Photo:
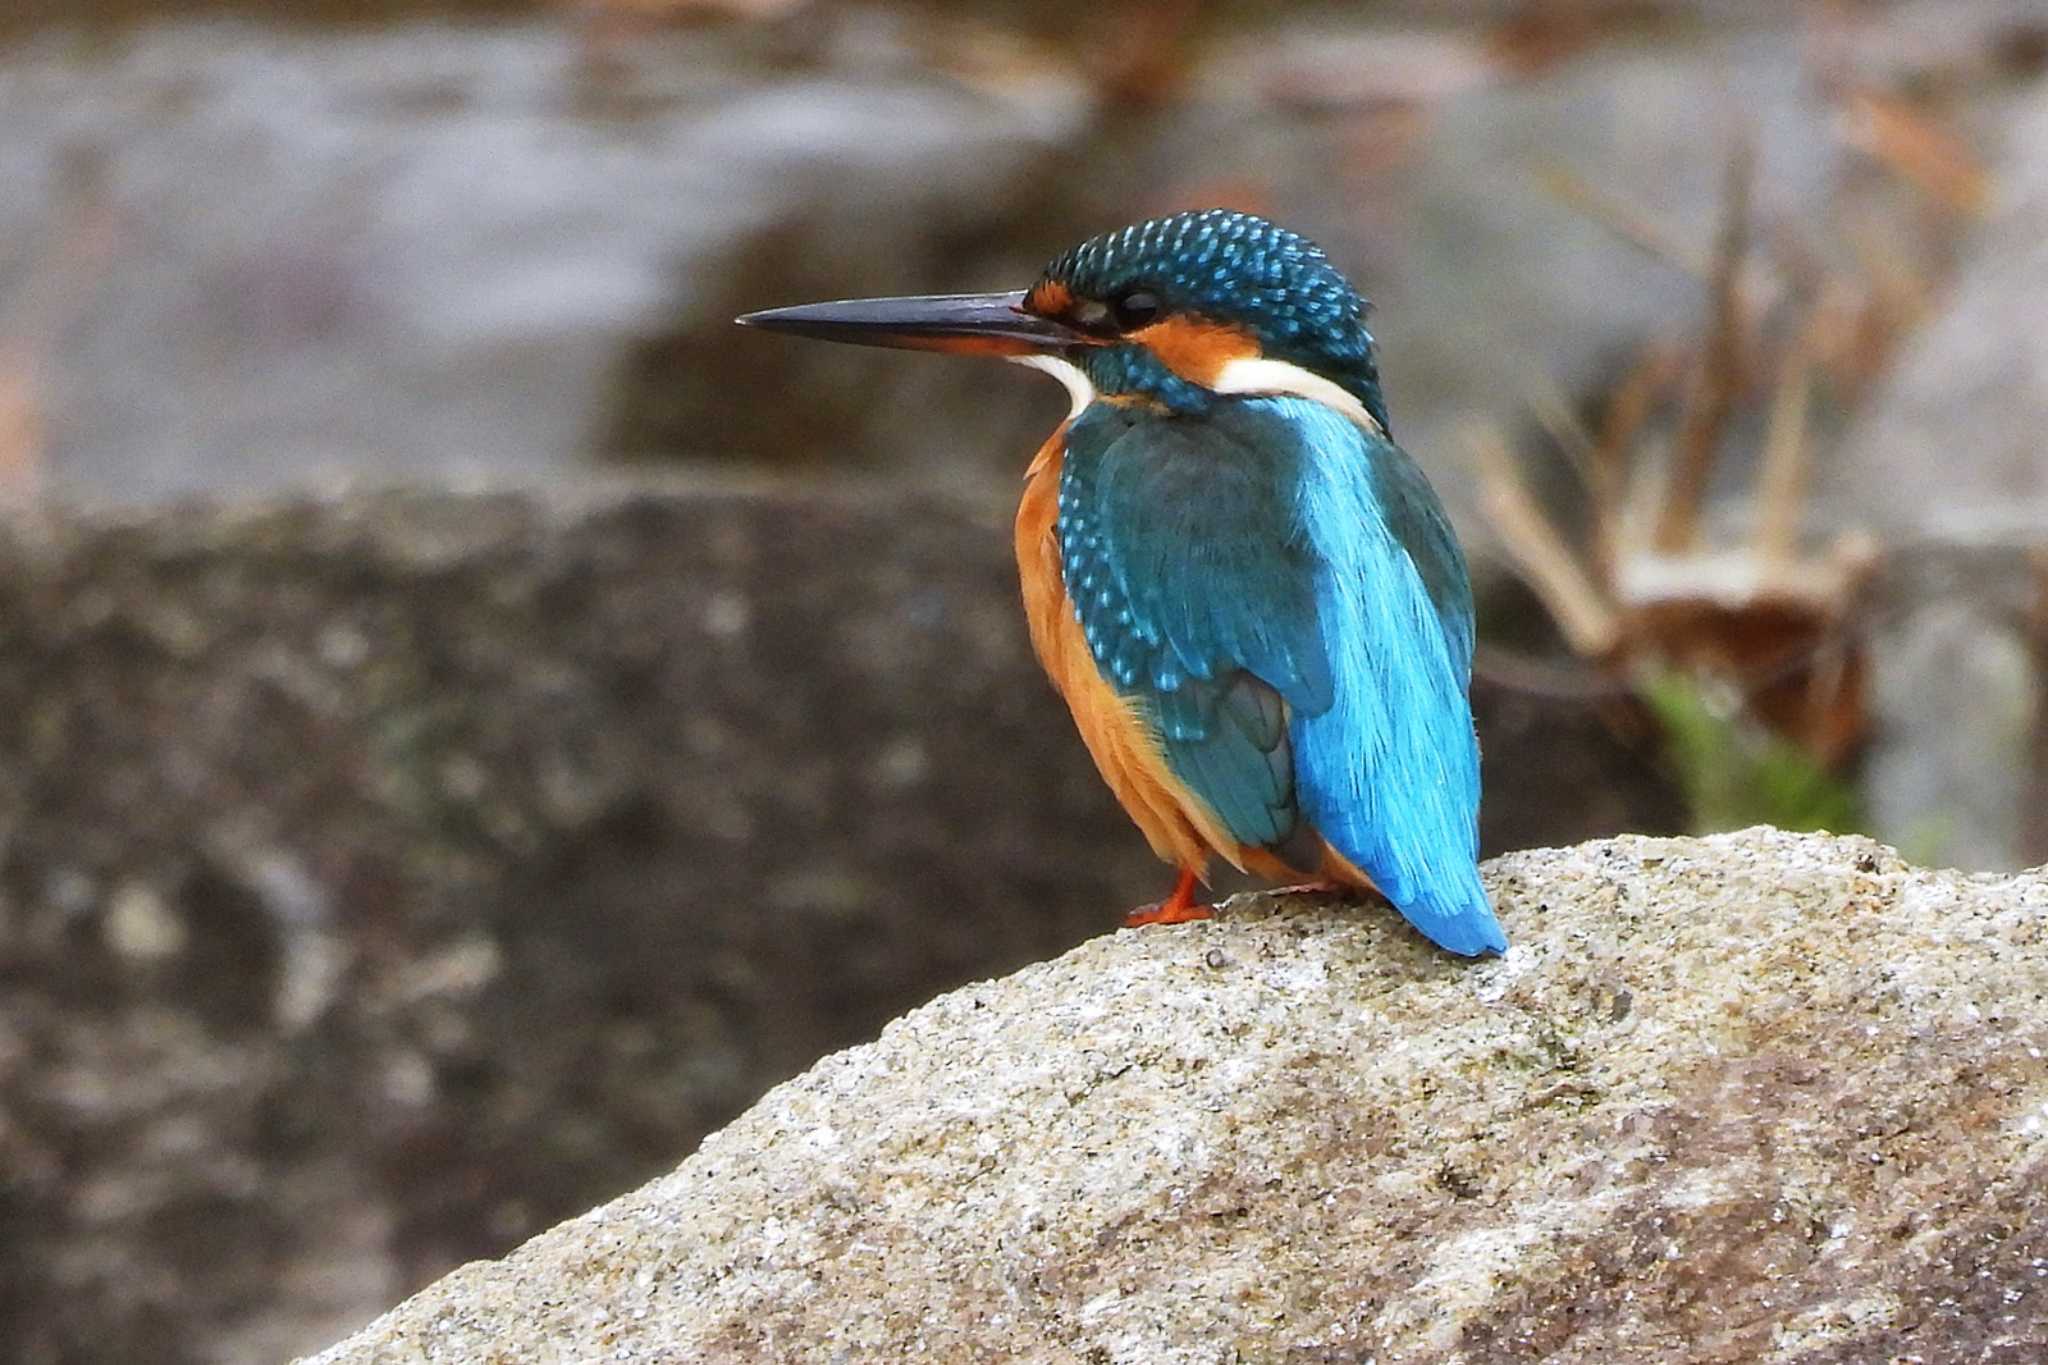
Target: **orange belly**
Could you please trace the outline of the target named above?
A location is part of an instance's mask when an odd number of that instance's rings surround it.
[[[1057,526],[1057,495],[1065,441],[1064,424],[1042,447],[1029,468],[1015,530],[1015,544],[1027,620],[1035,653],[1072,713],[1084,743],[1107,784],[1161,859],[1202,874],[1212,849],[1228,847],[1215,819],[1170,773],[1147,720],[1103,681],[1065,591]]]
[[[1147,717],[1103,680],[1065,590],[1057,522],[1057,501],[1066,430],[1064,424],[1042,447],[1030,465],[1015,528],[1015,546],[1030,637],[1039,660],[1072,713],[1084,743],[1108,786],[1161,859],[1203,876],[1213,851],[1239,868],[1280,881],[1306,874],[1370,890],[1371,880],[1324,843],[1318,868],[1290,868],[1266,849],[1244,845],[1229,837],[1209,807],[1171,772]]]

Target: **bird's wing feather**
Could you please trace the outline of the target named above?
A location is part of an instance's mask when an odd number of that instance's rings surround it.
[[[1090,648],[1106,681],[1151,714],[1168,767],[1212,810],[1229,835],[1247,846],[1273,846],[1287,841],[1299,821],[1287,722],[1288,711],[1322,711],[1331,704],[1333,680],[1316,628],[1309,544],[1296,526],[1288,490],[1300,452],[1283,443],[1243,445],[1245,433],[1201,423],[1155,417],[1104,403],[1084,414],[1071,427],[1062,472],[1060,525],[1065,579]]]
[[[1504,945],[1475,873],[1478,762],[1466,695],[1472,640],[1470,597],[1462,557],[1432,490],[1400,449],[1307,399],[1259,398],[1218,405],[1197,422],[1098,404],[1072,424],[1062,474],[1060,522],[1065,578],[1091,650],[1106,681],[1151,712],[1168,766],[1242,844],[1271,847],[1286,841],[1304,818],[1434,940],[1468,954]]]
[[[1418,465],[1399,446],[1382,437],[1362,433],[1375,493],[1389,532],[1412,564],[1437,614],[1461,691],[1469,688],[1474,642],[1474,607],[1465,559],[1443,506]]]

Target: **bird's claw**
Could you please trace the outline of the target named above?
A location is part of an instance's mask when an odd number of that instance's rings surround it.
[[[1125,927],[1139,927],[1158,924],[1173,924],[1212,919],[1215,911],[1209,906],[1194,904],[1176,904],[1170,900],[1132,910],[1124,919]]]

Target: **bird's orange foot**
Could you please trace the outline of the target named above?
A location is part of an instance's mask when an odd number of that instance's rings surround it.
[[[1157,924],[1175,924],[1213,918],[1214,908],[1194,902],[1197,877],[1192,871],[1183,871],[1172,895],[1166,901],[1134,910],[1127,915],[1124,922],[1127,927],[1138,927]]]

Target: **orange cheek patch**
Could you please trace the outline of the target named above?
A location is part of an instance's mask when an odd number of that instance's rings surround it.
[[[1024,303],[1025,310],[1043,317],[1064,317],[1072,306],[1074,301],[1071,291],[1062,281],[1048,279],[1038,282],[1029,292]]]
[[[1244,329],[1195,316],[1179,315],[1130,333],[1127,339],[1144,344],[1171,370],[1184,379],[1212,388],[1226,365],[1232,360],[1255,357],[1261,353],[1256,340]]]

